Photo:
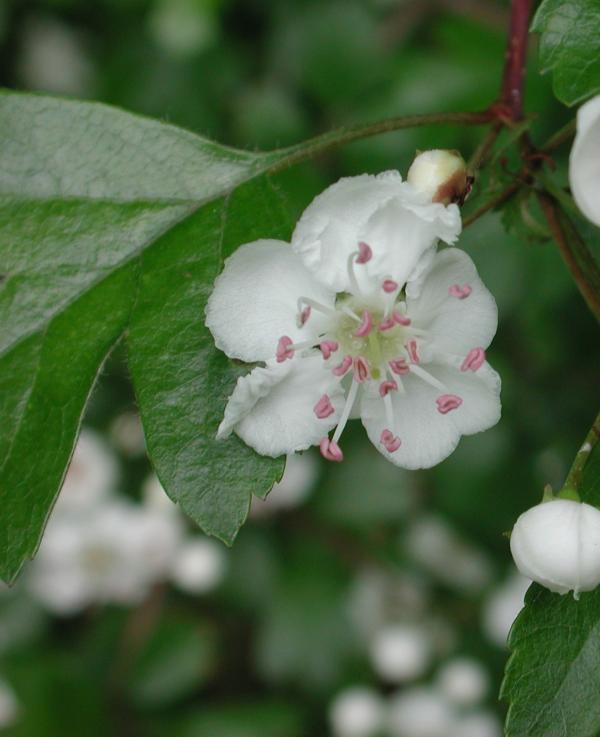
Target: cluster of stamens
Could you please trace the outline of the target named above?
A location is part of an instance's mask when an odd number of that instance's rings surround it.
[[[276,359],[279,363],[292,359],[297,351],[308,349],[319,349],[324,361],[329,361],[338,353],[341,357],[331,368],[332,374],[347,384],[346,402],[332,437],[325,436],[320,443],[320,451],[326,459],[338,462],[343,460],[343,453],[339,445],[339,440],[356,400],[359,387],[367,381],[378,381],[378,393],[384,403],[387,426],[381,433],[380,442],[389,453],[397,452],[403,441],[396,435],[391,392],[405,393],[401,377],[412,373],[441,392],[435,400],[438,412],[444,415],[460,407],[463,402],[462,398],[448,392],[444,385],[420,366],[421,360],[419,344],[428,340],[427,332],[414,327],[400,292],[400,284],[388,277],[381,284],[385,309],[360,306],[358,297],[339,295],[334,309],[310,299],[301,298],[298,303],[297,325],[302,328],[309,320],[314,309],[332,318],[333,328],[316,339],[295,343],[287,336],[281,336],[276,347]],[[348,275],[355,295],[360,293],[354,266],[368,263],[372,257],[372,248],[361,241],[348,261]],[[477,371],[485,361],[485,349],[473,348],[461,363],[461,371]],[[336,412],[329,395],[323,394],[312,409],[317,419],[326,419]],[[453,284],[448,287],[448,295],[460,300],[468,298],[473,290],[469,284]]]

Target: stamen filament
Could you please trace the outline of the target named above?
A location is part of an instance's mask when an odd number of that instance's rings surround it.
[[[319,302],[310,298],[301,297],[297,303],[299,313],[303,313],[304,306],[310,307],[324,314],[333,316],[337,315],[335,309],[334,309],[322,304]]]
[[[337,444],[342,433],[346,425],[353,407],[358,391],[359,385],[356,381],[352,381],[341,416],[332,438],[332,442]]]
[[[418,377],[427,383],[440,391],[447,392],[447,388],[444,384],[434,377],[432,376],[420,366],[412,363],[411,368],[411,372]]]

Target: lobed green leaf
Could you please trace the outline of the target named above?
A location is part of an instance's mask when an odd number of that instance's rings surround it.
[[[540,33],[539,57],[542,74],[552,70],[554,92],[558,99],[570,106],[580,103],[588,97],[600,91],[600,3],[596,0],[543,0],[536,13],[531,27],[532,31]]]

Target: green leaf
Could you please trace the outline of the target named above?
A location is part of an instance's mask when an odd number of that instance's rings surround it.
[[[284,152],[272,154],[248,153],[225,148],[180,129],[97,104],[2,92],[0,98],[0,326],[0,501],[3,511],[0,527],[0,575],[8,581],[16,576],[24,560],[34,554],[70,457],[86,402],[105,357],[124,334],[128,333],[129,358],[151,457],[166,490],[208,532],[231,542],[247,513],[251,492],[264,495],[282,472],[282,462],[257,456],[235,439],[218,445],[211,440],[238,371],[217,351],[203,325],[204,303],[225,256],[242,243],[264,235],[290,238],[291,225],[277,191],[261,174],[289,159]],[[249,184],[232,198],[230,193],[246,180]]]
[[[506,728],[506,737],[596,737],[600,730],[600,670],[598,664],[600,657],[600,590],[582,594],[578,602],[570,595],[561,596],[550,592],[534,584],[527,593],[525,607],[514,624],[510,635],[509,644],[513,652],[508,663],[501,696],[510,702]]]
[[[600,3],[596,0],[544,0],[538,9],[530,29],[541,34],[539,49],[541,73],[553,71],[553,87],[555,95],[565,104],[571,106],[600,91]]]

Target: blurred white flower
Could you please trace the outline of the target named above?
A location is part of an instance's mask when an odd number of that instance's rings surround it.
[[[116,459],[101,437],[94,431],[88,428],[83,428],[80,433],[53,514],[72,512],[81,513],[93,507],[113,492],[118,478],[118,469]]]
[[[446,737],[452,733],[456,723],[456,716],[454,710],[439,693],[432,689],[423,687],[418,687],[402,692],[391,699],[389,704],[388,721],[388,729],[391,737]]]
[[[93,603],[114,602],[124,604],[136,604],[145,597],[154,583],[166,578],[180,541],[181,527],[170,515],[160,515],[125,500],[111,499],[100,502],[94,509],[78,515],[55,513],[50,520],[36,558],[32,563],[27,580],[31,593],[50,610],[58,614],[73,614]]]
[[[473,659],[465,657],[458,657],[446,662],[438,671],[436,678],[436,685],[440,692],[451,702],[460,707],[472,706],[484,699],[489,689],[489,676],[482,664]]]
[[[502,726],[498,718],[494,715],[488,712],[481,711],[461,717],[452,733],[452,737],[502,737],[503,731]]]
[[[318,461],[314,454],[310,451],[302,453],[287,455],[285,471],[281,481],[275,484],[264,501],[254,496],[252,498],[250,514],[252,518],[258,518],[282,511],[291,509],[301,505],[309,496],[314,486],[318,473]]]
[[[488,558],[479,550],[463,541],[453,529],[441,518],[430,516],[417,520],[410,529],[404,543],[411,557],[445,584],[453,588],[473,593],[480,591],[491,581],[492,572]]]
[[[149,29],[156,43],[169,53],[175,56],[187,56],[200,53],[212,43],[216,36],[217,28],[212,10],[208,3],[202,4],[195,0],[158,0],[149,18]]]
[[[184,542],[178,550],[172,564],[171,575],[173,582],[182,590],[191,594],[203,594],[215,588],[223,579],[226,567],[226,552],[221,544],[215,541],[197,536]]]
[[[0,729],[3,729],[13,724],[17,720],[19,712],[19,705],[14,691],[4,679],[0,678]]]
[[[577,206],[590,221],[600,227],[600,94],[587,102],[579,108],[577,115],[577,131],[570,154],[569,171],[570,186]]]
[[[341,692],[336,696],[329,710],[329,718],[332,731],[335,737],[378,737],[384,721],[384,707],[381,697],[370,688],[357,686]]]
[[[138,413],[134,411],[126,411],[116,417],[112,423],[109,431],[111,439],[117,448],[128,458],[135,458],[144,454],[146,449],[144,435],[140,417]]]
[[[391,622],[397,622],[404,619],[413,620],[422,616],[427,608],[428,600],[428,592],[424,582],[406,573],[398,573],[390,574],[381,570],[372,568],[361,571],[356,577],[350,592],[348,603],[349,617],[363,640],[370,640],[383,628]]]
[[[377,674],[383,679],[392,683],[399,683],[419,678],[425,671],[429,664],[431,656],[431,643],[430,638],[426,630],[418,625],[400,624],[394,624],[381,629],[375,636],[370,647],[370,655],[373,667]]]
[[[501,647],[506,647],[509,632],[513,623],[523,606],[525,594],[530,584],[529,580],[518,574],[514,573],[488,596],[483,607],[482,614],[482,623],[484,631],[490,640]]]
[[[93,79],[93,69],[83,37],[68,26],[55,20],[39,16],[27,20],[23,25],[23,33],[21,41],[21,52],[17,62],[18,73],[23,84],[28,88],[41,91],[78,96],[90,95]]]
[[[156,474],[153,471],[145,480],[142,486],[142,501],[145,507],[159,514],[179,515],[180,513],[177,505],[168,496]]]
[[[580,592],[594,590],[600,582],[600,510],[591,505],[567,499],[555,499],[540,503],[522,514],[514,525],[510,540],[511,553],[518,568],[522,574],[554,592],[565,594],[572,590],[576,599]]]

